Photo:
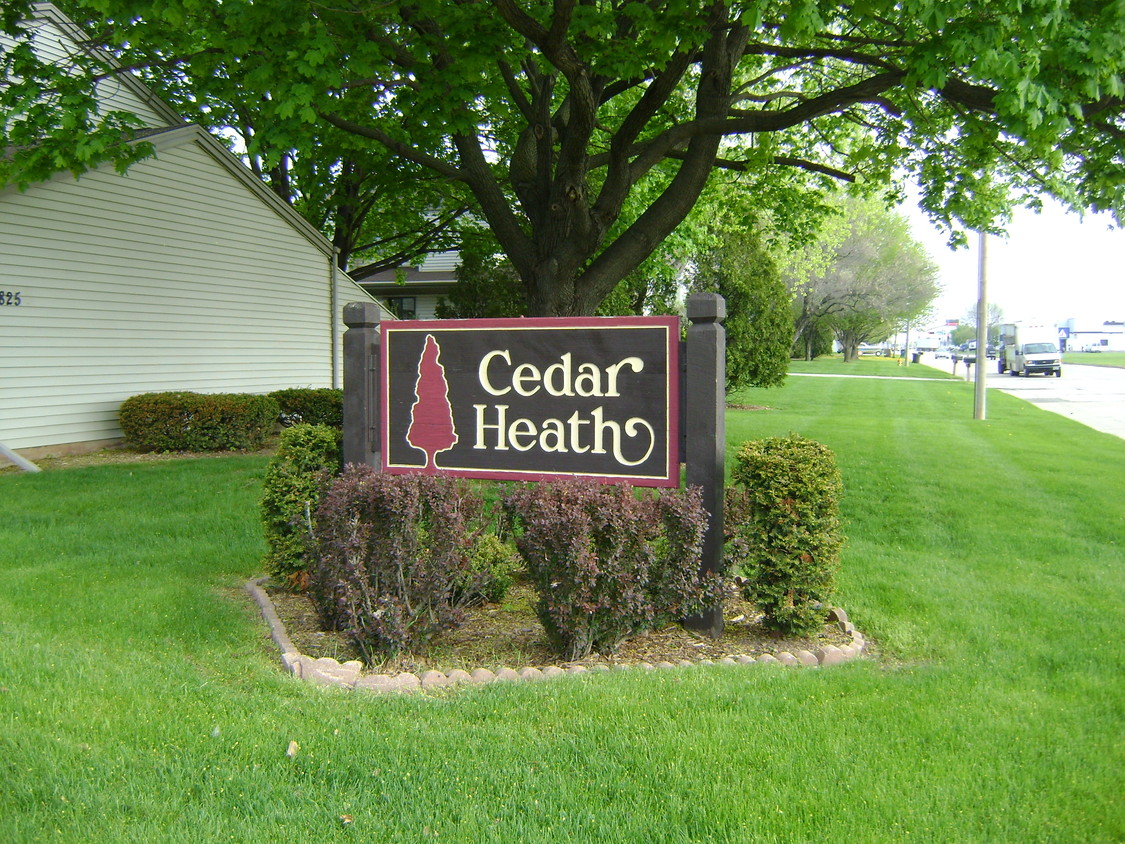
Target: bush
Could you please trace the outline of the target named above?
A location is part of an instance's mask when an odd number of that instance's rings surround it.
[[[593,651],[610,652],[627,637],[698,612],[722,599],[722,581],[716,576],[702,578],[699,572],[707,516],[697,489],[638,496],[628,486],[607,486],[585,480],[524,486],[507,495],[504,505],[518,532],[517,544],[538,593],[537,613],[555,648],[567,660],[581,659]]]
[[[823,605],[832,595],[842,541],[839,517],[839,498],[843,488],[833,453],[823,444],[794,435],[744,443],[739,449],[732,478],[739,486],[728,491],[726,519],[728,563],[740,566],[746,578],[745,596],[762,610],[766,626],[791,634],[809,634],[824,624]]]
[[[274,391],[269,394],[279,405],[279,420],[284,427],[299,424],[322,425],[337,429],[342,429],[343,401],[343,391],[339,389],[325,388],[293,388]]]
[[[274,575],[287,578],[295,586],[304,587],[314,541],[315,515],[325,489],[340,469],[340,433],[328,426],[299,424],[282,431],[277,450],[266,469],[260,511],[268,550],[264,560],[267,571]]]
[[[128,446],[139,451],[173,452],[178,451],[217,451],[261,448],[268,436],[275,430],[278,413],[277,401],[267,396],[246,394],[202,394],[190,392],[165,392],[135,395],[125,400],[119,409],[119,420]]]
[[[465,599],[471,604],[483,601],[494,603],[502,601],[514,583],[516,572],[522,568],[522,561],[517,551],[493,533],[479,533],[469,553],[469,568],[458,589],[469,593]]]
[[[370,662],[378,655],[419,649],[436,633],[455,627],[462,620],[464,603],[479,590],[470,568],[470,556],[483,506],[467,485],[442,475],[388,475],[361,465],[352,465],[333,483],[322,500],[317,516],[317,560],[310,573],[310,590],[325,624],[350,636]]]

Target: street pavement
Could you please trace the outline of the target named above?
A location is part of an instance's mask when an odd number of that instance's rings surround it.
[[[1038,375],[1015,377],[998,373],[996,361],[988,361],[986,372],[986,386],[1014,395],[1046,410],[1068,417],[1097,430],[1125,438],[1125,369],[1090,365],[1063,364],[1062,377]],[[927,353],[921,362],[965,378],[966,368],[963,362],[958,362],[954,371],[952,360],[937,359]],[[971,367],[971,377],[976,378],[976,368]]]

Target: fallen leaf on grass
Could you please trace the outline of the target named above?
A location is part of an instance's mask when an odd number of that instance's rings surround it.
[[[299,745],[297,741],[293,740],[290,741],[287,749],[286,754],[289,758],[294,758],[297,754],[299,750]]]

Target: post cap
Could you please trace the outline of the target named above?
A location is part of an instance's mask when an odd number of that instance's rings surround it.
[[[696,293],[688,296],[686,302],[686,310],[687,316],[692,322],[711,321],[721,321],[727,316],[725,299],[721,295],[714,293]]]
[[[343,311],[343,322],[349,327],[361,327],[378,325],[382,320],[382,309],[376,302],[352,302],[345,305]]]

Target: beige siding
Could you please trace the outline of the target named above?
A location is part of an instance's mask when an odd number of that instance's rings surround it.
[[[23,193],[0,191],[0,291],[19,291],[22,305],[0,307],[0,441],[15,449],[119,437],[116,415],[121,400],[136,393],[174,389],[207,392],[262,392],[292,386],[333,386],[333,374],[333,328],[343,333],[339,312],[347,302],[368,298],[344,276],[337,277],[336,320],[331,317],[331,274],[329,257],[224,168],[197,142],[187,142],[135,166],[124,178],[105,168],[78,179],[57,178]]]
[[[159,127],[169,125],[169,115],[158,111],[155,107],[139,95],[138,90],[119,79],[110,78],[99,83],[97,89],[99,103],[102,113],[113,111],[123,111],[131,113],[142,119],[146,127]],[[80,50],[62,30],[65,25],[60,15],[52,9],[44,8],[40,11],[45,16],[38,19],[29,27],[33,35],[33,47],[41,59],[64,67],[71,63],[71,57]],[[10,48],[14,42],[9,36],[0,35],[0,49]]]

